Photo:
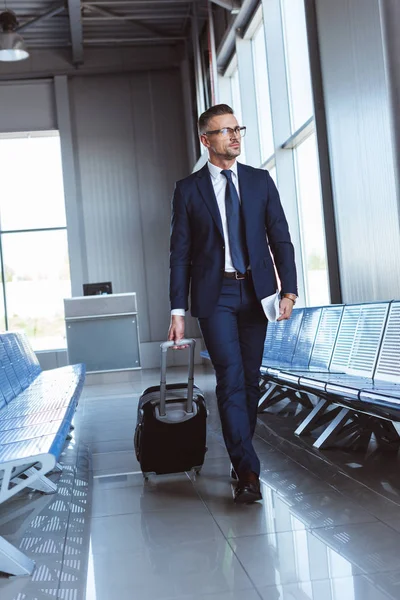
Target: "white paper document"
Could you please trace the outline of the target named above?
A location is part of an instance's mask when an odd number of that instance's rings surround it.
[[[267,297],[262,300],[262,306],[265,314],[268,320],[272,322],[276,321],[279,316],[279,301],[280,303],[279,294],[278,290],[276,293]]]

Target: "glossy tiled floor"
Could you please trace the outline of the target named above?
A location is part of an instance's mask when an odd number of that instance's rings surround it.
[[[267,441],[257,437],[255,443],[261,459],[264,502],[250,506],[233,505],[228,458],[222,442],[215,406],[213,373],[199,367],[196,371],[196,383],[205,391],[210,411],[207,458],[201,475],[186,474],[152,478],[144,484],[133,450],[132,438],[136,417],[136,406],[140,391],[157,380],[157,372],[141,372],[134,383],[113,385],[90,386],[85,389],[76,420],[75,439],[81,455],[87,446],[91,453],[92,479],[87,499],[92,512],[86,511],[80,523],[81,532],[77,546],[76,525],[65,531],[67,547],[79,549],[81,559],[79,575],[64,561],[59,573],[58,588],[42,584],[33,588],[29,580],[25,584],[3,579],[0,583],[0,600],[31,600],[57,597],[69,600],[241,600],[367,600],[400,599],[400,495],[379,493],[379,477],[375,469],[369,485],[350,477],[345,469],[309,452],[265,428],[257,430]],[[170,380],[183,380],[185,372],[176,369]],[[0,522],[0,535],[8,534],[2,511]],[[358,464],[359,457],[347,455],[349,464]],[[398,477],[398,471],[390,473],[393,481]],[[82,476],[85,471],[82,465],[77,470]],[[275,415],[271,422],[279,426]]]

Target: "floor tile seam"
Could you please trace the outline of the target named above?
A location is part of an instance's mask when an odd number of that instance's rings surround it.
[[[89,429],[99,425],[103,426],[114,426],[122,423],[131,425],[136,423],[136,416],[134,417],[124,418],[123,416],[117,419],[111,419],[104,418],[104,420],[93,419],[89,419],[85,420],[84,417],[81,421],[79,425],[80,429],[85,429],[85,428]]]
[[[128,398],[132,396],[132,390],[129,391],[115,394],[106,394],[108,393],[103,394],[89,395],[83,397],[84,401],[90,400],[94,400],[108,398],[112,397],[119,398],[123,398],[127,397]],[[102,386],[105,385],[112,385],[110,384],[101,384]],[[141,392],[137,392],[138,396]]]
[[[292,465],[289,465],[280,467],[265,468],[261,470],[266,472],[264,473],[277,473],[291,471],[292,469]],[[210,461],[214,460],[218,460],[221,458],[226,458],[224,457],[217,457],[213,458],[209,458],[207,462]],[[226,461],[229,462],[230,465],[230,461]]]
[[[193,510],[197,511],[195,514],[207,514],[207,511],[198,511],[192,507],[182,510],[183,509],[167,510],[160,509],[150,510],[142,510],[125,512],[126,511],[110,514],[92,515],[91,518],[93,520],[98,519],[102,519],[110,517],[116,517],[134,515],[156,515],[160,514],[165,515],[172,515],[186,513],[190,514],[190,513],[194,514]]]
[[[317,531],[315,530],[339,527],[344,527],[352,523],[347,523],[332,525],[325,525],[307,526],[304,522],[305,528],[289,529],[285,529],[277,531],[273,531],[262,533],[248,534],[232,536],[227,537],[228,540],[234,540],[249,537],[261,537],[265,535],[272,535],[286,533],[294,533],[303,531],[308,532]],[[365,521],[354,523],[355,526],[361,526],[377,522],[380,520],[375,519],[371,521]]]
[[[214,516],[208,505],[206,504],[204,500],[198,492],[196,488],[195,488],[196,492],[200,499],[203,504],[221,533],[222,537],[223,537],[245,573],[254,589],[262,600],[262,596],[258,591],[254,583],[254,582],[245,568],[242,562],[239,558],[229,542],[229,540]],[[194,488],[194,484],[193,479],[192,482]],[[233,498],[232,501],[233,503]]]
[[[386,497],[372,489],[365,486],[367,490],[374,494],[380,500],[384,500],[388,502],[393,505],[393,509],[395,507],[399,509],[400,512],[400,502],[398,503]],[[351,490],[339,490],[336,488],[338,492],[350,500],[355,503],[357,503],[357,501],[351,494]],[[365,510],[369,511],[368,510],[363,507],[364,509]]]
[[[120,450],[105,452],[92,452],[92,457],[101,455],[118,454],[127,454],[125,453],[134,454],[134,456],[136,456],[133,447],[132,450]]]
[[[350,504],[354,506],[351,508],[360,509],[367,514],[374,518],[374,520],[381,521],[380,517],[373,513],[372,511],[365,508],[364,507],[353,500],[350,500]],[[289,499],[286,498],[287,502],[285,502],[290,508],[294,508],[296,506],[290,503]],[[313,492],[305,494],[311,496],[317,494],[322,494],[325,492],[317,492],[311,493]],[[333,491],[340,493],[337,489]],[[348,499],[345,496],[344,499]],[[399,518],[400,516],[400,511],[399,513]],[[282,499],[286,499],[284,498],[282,497]]]
[[[346,560],[354,567],[355,567],[361,571],[360,575],[365,575],[363,576],[378,574],[382,574],[394,572],[398,572],[398,566],[391,568],[387,568],[383,570],[381,569],[371,569],[363,567],[360,563],[352,559],[348,558],[346,553],[342,551],[343,545],[337,548],[327,543],[319,537],[315,535],[311,532],[311,533],[317,539],[333,550],[335,552]],[[362,524],[359,525],[362,526]]]
[[[400,497],[398,502],[387,497],[381,494],[371,487],[364,483],[356,479],[350,477],[345,473],[340,471],[338,472],[364,488],[379,498],[387,501],[396,506],[400,508]],[[340,490],[336,488],[339,492],[351,498],[351,494],[352,490],[350,489],[348,490],[344,489]],[[331,485],[334,487],[334,484],[328,484]],[[324,481],[326,480],[321,480]]]
[[[347,472],[343,470],[332,461],[325,457],[321,457],[314,453],[304,446],[282,437],[271,429],[268,425],[261,421],[263,427],[267,429],[275,437],[294,448],[305,452],[312,457],[321,461],[322,463],[335,468],[338,474],[342,475],[361,486],[380,497],[391,502],[395,505],[400,506],[400,499],[398,503],[380,494],[363,482],[350,476]],[[319,476],[286,453],[284,450],[279,450],[287,456],[294,462],[311,473],[316,477],[322,481],[327,482]],[[262,438],[264,442],[267,441]]]
[[[72,513],[71,507],[72,495],[69,501],[67,523],[63,537],[63,547],[61,557],[60,573],[57,585],[56,598],[58,598],[61,590],[62,575],[63,575],[66,556],[67,541],[68,539]],[[75,490],[75,485],[77,474],[75,469],[73,482],[71,487],[71,491]],[[77,456],[79,456],[81,441],[78,442]]]
[[[101,470],[94,470],[93,473],[93,477],[95,480],[102,479],[109,477],[114,477],[132,475],[137,475],[140,474],[136,471],[132,471],[126,472],[128,471],[121,472],[119,471],[113,472],[105,469],[104,471],[100,469]]]
[[[237,539],[255,539],[263,537],[268,537],[281,534],[282,533],[294,533],[297,531],[304,531],[302,530],[289,530],[291,531],[268,532],[264,533],[248,534],[244,535],[234,538],[226,538],[232,548],[232,543]],[[315,535],[316,538],[328,547],[337,552],[342,556],[344,556],[344,554],[323,540],[320,535]],[[332,526],[306,530],[312,534],[312,532],[321,529],[328,529],[330,530],[346,526],[344,525],[338,525]],[[355,523],[354,526],[357,527],[362,527],[366,523]],[[348,561],[354,564],[356,564],[351,561]]]
[[[108,546],[106,550],[92,550],[92,557],[102,557],[112,554],[116,555],[123,554],[137,554],[141,555],[149,551],[156,551],[162,554],[165,554],[165,561],[172,549],[175,552],[185,553],[185,549],[193,549],[193,540],[188,540],[171,542],[165,545],[151,545],[147,542],[144,541],[136,546],[124,548],[116,547],[112,549]],[[214,542],[218,544],[224,541],[217,537],[205,537],[200,540],[200,543],[210,545]],[[252,586],[254,586],[254,582],[249,578]]]
[[[375,517],[376,520],[380,521],[384,524],[387,524],[382,519],[381,515],[376,514],[372,509],[364,507],[361,503],[357,503],[357,502],[351,499],[350,500],[350,501],[362,510],[367,513],[374,517]],[[396,506],[399,510],[399,519],[400,517],[400,506]],[[395,516],[392,518],[396,518]]]
[[[171,510],[159,510],[145,511],[139,510],[141,511],[132,511],[125,513],[118,513],[118,515],[103,515],[98,517],[94,516],[90,517],[93,519],[123,515],[136,514],[161,513],[169,513],[175,514],[175,510],[169,511]],[[191,484],[191,487],[194,489],[195,495],[200,501],[201,505],[206,509],[205,514],[210,512],[203,499],[201,498],[196,489],[191,478],[188,475],[186,471],[185,473],[186,477]],[[123,486],[116,488],[106,488],[109,489],[126,489],[130,487],[143,487],[143,482],[136,485],[128,486]],[[215,523],[215,519],[213,518],[213,519]]]
[[[186,513],[190,514],[191,512],[196,511],[197,512],[201,506],[202,510],[205,507],[204,502],[200,501],[198,507],[194,507],[192,506],[185,509],[180,508],[172,509],[161,509],[163,508],[156,509],[142,510],[144,509],[124,511],[111,514],[97,515],[91,515],[91,520],[103,518],[132,515],[142,515],[165,514],[169,514],[173,515],[177,514]],[[199,514],[208,514],[209,510],[206,506],[207,510],[203,510],[199,511]]]
[[[292,465],[286,465],[286,467],[284,466],[281,468],[277,468],[265,469],[263,470],[267,473],[284,473],[290,471],[292,471],[293,467]]]
[[[330,545],[323,542],[328,547],[338,554],[340,556],[349,562],[352,567],[355,567],[361,571],[361,572],[356,575],[365,576],[377,574],[383,574],[397,571],[399,568],[388,569],[384,571],[380,570],[373,571],[367,570],[358,564],[348,558],[344,553]],[[286,583],[281,585],[289,585],[298,583],[302,583],[322,581],[326,581],[328,579],[325,577],[317,577],[307,580],[305,579],[297,578],[296,581]],[[240,563],[242,564],[240,560],[233,547],[231,542],[234,542],[235,538],[232,538],[227,540],[232,550],[237,557]],[[271,587],[275,584],[264,586],[254,584],[258,592],[260,587]],[[259,537],[259,534],[255,535],[244,536],[240,539],[247,538],[252,538]],[[313,536],[317,539],[321,541],[317,536]],[[275,535],[273,534],[263,534],[266,535]]]
[[[130,441],[132,444],[133,435],[130,437],[122,437],[108,439],[104,440],[105,439],[98,440],[94,440],[90,438],[84,437],[83,436],[82,441],[88,445],[95,444],[95,443],[114,442],[125,442]],[[81,435],[83,433],[79,432],[80,436]]]
[[[99,415],[95,416],[91,415],[87,417],[83,417],[81,420],[81,428],[89,427],[95,425],[101,426],[110,424],[113,425],[119,424],[121,422],[128,422],[131,424],[136,422],[136,415],[132,416],[130,413],[127,415],[120,415],[116,418],[108,419],[106,415],[100,417]]]
[[[284,495],[284,492],[280,491],[278,487],[276,487],[269,482],[268,482],[261,477],[260,480],[262,483],[268,487],[274,492],[275,492],[280,498],[287,499],[289,503],[289,497]],[[316,491],[307,491],[307,495],[321,494],[324,493],[324,490],[320,490]],[[331,490],[328,491],[332,491],[339,492],[335,488],[326,482],[322,481],[322,483],[325,483]],[[284,473],[287,471],[275,471]],[[297,492],[297,494],[303,494],[303,492]],[[273,472],[272,470],[271,473]]]
[[[237,555],[224,532],[219,524],[216,519],[211,510],[204,500],[196,489],[196,492],[216,525],[220,531],[223,537],[241,566],[248,579],[251,583],[254,589],[259,596],[261,600],[263,600],[261,595],[256,586],[253,580],[250,576],[247,570]],[[192,481],[192,482],[194,486],[194,482]]]
[[[275,488],[268,483],[266,483],[261,477],[260,481],[278,495],[279,499],[283,501],[289,508],[292,508],[296,505],[293,505],[290,496],[284,495],[276,488]],[[318,490],[320,491],[308,492],[303,495],[312,496],[328,493],[324,491]],[[202,498],[205,503],[212,502],[212,500],[206,500]],[[338,490],[332,489],[333,492],[339,493]],[[353,502],[356,508],[358,508],[357,503]],[[198,492],[201,497],[201,490]],[[302,492],[298,494],[303,494]],[[367,512],[369,511],[364,511]],[[371,515],[374,516],[376,515]]]
[[[378,517],[375,518],[382,524],[387,526],[394,531],[398,533],[400,533],[400,530],[392,526],[389,522],[385,521]]]
[[[308,447],[303,444],[287,439],[281,436],[267,425],[267,424],[261,421],[261,426],[269,431],[273,436],[279,440],[284,444],[290,445],[293,449],[299,450],[306,453],[313,458],[314,458],[329,466],[333,466],[340,472],[347,476],[345,472],[340,471],[338,466],[331,461],[327,457],[321,456],[311,451]],[[283,450],[279,450],[287,456],[291,457]],[[264,442],[269,443],[263,438],[259,435]],[[291,459],[296,462],[295,459]],[[301,463],[297,463],[302,466]]]
[[[345,575],[333,577],[324,577],[322,578],[318,577],[311,579],[303,580],[305,579],[299,579],[296,581],[285,583],[278,584],[280,587],[285,588],[289,586],[300,584],[312,584],[315,582],[329,582],[339,580],[345,580],[349,579],[353,580],[359,578],[367,579],[370,584],[378,591],[382,591],[373,581],[368,580],[368,575],[372,575],[377,573],[369,573],[363,572],[350,575]],[[273,584],[259,585],[257,590],[262,589],[268,590],[268,588],[274,589],[278,585],[275,583]],[[390,600],[395,600],[391,598],[390,598]],[[389,597],[386,599],[389,600]]]
[[[257,586],[248,572],[243,563],[234,549],[228,538],[225,538],[232,552],[241,566],[243,570],[246,574],[253,587],[258,595],[260,596],[261,600],[263,600],[263,598]]]
[[[287,455],[295,464],[297,464],[306,471],[313,477],[314,477],[331,488],[350,500],[354,501],[351,495],[351,490],[341,489],[335,488],[334,484],[330,483],[311,470],[306,468],[305,466],[290,457]],[[380,498],[392,503],[394,506],[398,506],[400,509],[400,501],[398,503],[377,492],[363,483],[353,478],[349,477],[353,482],[359,484],[367,490],[374,494]],[[290,469],[283,469],[282,471],[278,471],[272,470],[266,472],[284,472]],[[338,473],[348,477],[346,473],[338,470]],[[316,492],[307,492],[311,494]],[[270,485],[265,482],[267,486]]]

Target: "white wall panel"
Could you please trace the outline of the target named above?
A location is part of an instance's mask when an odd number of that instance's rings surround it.
[[[57,123],[55,105],[53,82],[52,80],[39,80],[36,81],[0,83],[0,133],[48,130],[57,129]]]
[[[385,71],[382,32],[379,3],[375,0],[316,0],[321,58],[336,216],[343,301],[348,302],[383,300],[400,296],[400,238],[394,155],[391,122],[390,102]]]
[[[169,239],[171,198],[175,181],[189,173],[187,159],[185,125],[179,69],[131,74],[127,76],[75,77],[70,84],[75,124],[74,128],[83,212],[86,246],[86,257],[90,282],[112,280],[114,292],[137,292],[138,302],[141,342],[165,340],[169,319],[168,280],[169,274]]]

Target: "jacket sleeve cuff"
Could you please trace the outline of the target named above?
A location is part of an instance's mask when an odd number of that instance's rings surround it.
[[[185,316],[185,309],[181,308],[176,308],[171,310],[171,316]]]

